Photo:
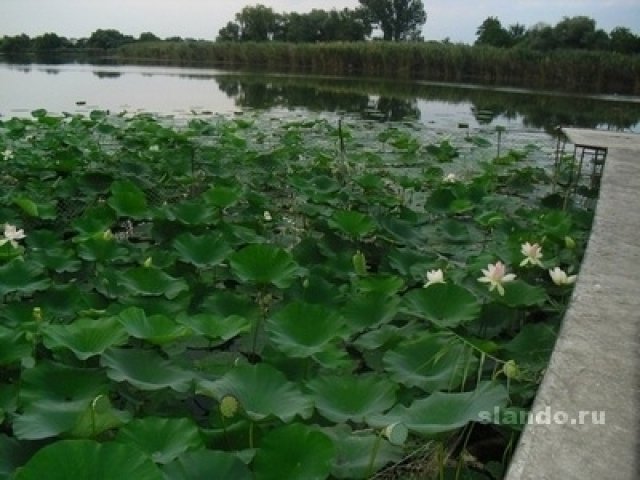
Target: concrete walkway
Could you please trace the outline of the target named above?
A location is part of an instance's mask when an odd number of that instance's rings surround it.
[[[592,232],[575,289],[548,368],[532,408],[532,414],[546,424],[532,423],[525,428],[507,474],[507,480],[640,480],[640,135],[577,129],[563,129],[571,143],[608,148]],[[554,414],[557,420],[569,420],[564,424],[554,422]]]

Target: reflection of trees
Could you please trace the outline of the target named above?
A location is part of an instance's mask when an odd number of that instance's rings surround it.
[[[288,107],[305,107],[311,110],[367,112],[368,95],[377,95],[381,97],[374,107],[381,113],[375,117],[384,120],[397,120],[403,118],[419,118],[420,114],[416,104],[417,99],[455,104],[470,104],[475,117],[481,124],[490,124],[498,117],[513,119],[522,118],[523,126],[553,132],[557,125],[568,125],[585,128],[606,127],[613,129],[629,129],[640,122],[640,104],[628,102],[614,102],[591,98],[484,89],[467,86],[443,85],[428,83],[403,83],[357,79],[341,79],[242,75],[216,77],[220,90],[233,97],[240,106],[267,108],[275,106]]]
[[[313,111],[360,111],[366,108],[368,101],[368,96],[359,93],[327,90],[310,86],[279,84],[263,77],[260,81],[249,80],[233,77],[217,77],[218,88],[229,97],[234,98],[236,105],[246,107],[263,109],[277,107],[292,108],[303,107]]]
[[[92,73],[96,76],[102,79],[103,78],[117,78],[121,76],[122,74],[121,72],[111,71],[93,71]]]
[[[420,119],[420,111],[417,105],[417,99],[403,99],[395,97],[386,97],[382,96],[377,102],[377,109],[383,116],[383,120],[388,121],[397,121],[405,119],[411,119],[416,120]]]

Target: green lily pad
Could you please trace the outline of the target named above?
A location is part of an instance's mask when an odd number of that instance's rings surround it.
[[[182,292],[188,291],[189,287],[184,280],[170,276],[160,269],[153,267],[135,267],[119,274],[118,282],[120,286],[126,288],[128,292],[134,295],[151,296],[157,296],[164,295],[167,299],[171,300],[177,297]]]
[[[261,285],[265,285],[271,283],[280,288],[286,288],[292,283],[294,279],[302,275],[303,271],[293,259],[291,255],[284,250],[274,246],[265,244],[256,244],[245,247],[239,251],[231,255],[229,260],[233,272],[242,282],[253,282]]]
[[[197,451],[187,452],[182,454],[173,461],[163,466],[163,472],[168,479],[175,480],[211,480],[213,471],[215,473],[216,478],[238,480],[252,480],[253,476],[248,468],[237,456],[232,453],[220,451],[204,450],[195,450]]]
[[[220,340],[225,342],[243,333],[249,332],[252,324],[250,320],[245,317],[237,315],[232,315],[225,317],[214,314],[204,313],[191,316],[182,315],[177,318],[178,322],[188,327],[199,335],[203,335],[211,339]]]
[[[447,389],[452,390],[460,387],[466,373],[467,377],[474,377],[477,373],[478,359],[467,350],[464,345],[456,341],[452,335],[424,333],[418,338],[400,343],[385,353],[383,360],[385,368],[391,375],[392,379],[408,387],[417,387],[428,392]]]
[[[313,404],[310,398],[305,395],[279,371],[265,363],[255,365],[241,365],[231,370],[219,380],[213,381],[199,381],[197,392],[214,397],[219,401],[227,395],[231,395],[237,399],[242,410],[250,418],[256,422],[271,417],[276,417],[285,422],[290,422],[296,415],[306,419],[312,414]]]
[[[202,195],[204,201],[219,208],[226,208],[232,205],[242,198],[242,193],[241,189],[222,186],[214,186]]]
[[[393,445],[388,441],[373,433],[357,432],[351,432],[347,425],[339,425],[333,428],[323,430],[333,441],[336,451],[331,472],[332,477],[340,479],[362,479],[369,478],[372,472],[377,472],[388,464],[397,463],[404,457],[403,448]],[[372,451],[377,450],[372,466],[371,464]]]
[[[21,389],[19,395],[19,401],[24,411],[14,419],[13,426],[13,431],[17,438],[32,440],[48,438],[72,431],[81,420],[84,413],[96,398],[107,393],[108,387],[108,380],[99,369],[79,368],[69,367],[52,363],[42,363],[33,368],[23,371]]]
[[[167,218],[170,220],[177,220],[182,223],[188,225],[204,225],[212,223],[216,217],[216,212],[215,208],[197,199],[195,200],[187,200],[175,205],[167,206],[163,208]]]
[[[62,440],[49,445],[43,448],[34,455],[25,466],[17,470],[15,476],[15,480],[41,480],[45,478],[49,480],[93,480],[97,479],[108,480],[136,479],[155,480],[165,480],[160,470],[148,457],[129,445],[120,444],[113,442],[100,443],[89,440]]]
[[[481,421],[493,414],[494,408],[503,407],[508,403],[508,395],[504,386],[498,383],[488,382],[481,382],[474,391],[459,393],[453,393],[435,392],[426,398],[417,400],[408,406],[398,405],[385,415],[379,415],[368,418],[368,423],[381,428],[394,423],[402,423],[408,427],[410,431],[423,436],[430,436],[456,430],[473,421]]]
[[[379,376],[371,375],[364,375],[350,376],[325,376],[317,377],[306,384],[313,395],[315,405],[320,414],[329,420],[338,423],[350,421],[361,423],[365,421],[365,417],[374,414],[379,414],[391,408],[396,403],[396,392],[398,388],[397,384]]]
[[[33,344],[26,339],[24,332],[18,332],[0,327],[0,365],[8,365],[15,362],[19,362],[25,358],[31,357],[33,352]]]
[[[0,478],[7,479],[12,478],[12,474],[20,467],[26,463],[38,450],[41,446],[38,442],[24,441],[20,441],[4,434],[0,434]]]
[[[359,292],[367,294],[376,294],[385,297],[393,296],[395,294],[404,287],[404,280],[398,276],[388,275],[368,275],[365,277],[358,278],[356,285]]]
[[[308,357],[320,352],[324,349],[325,345],[343,333],[344,321],[338,313],[322,305],[295,302],[288,305],[267,320],[267,332],[270,339],[278,349],[293,357]]]
[[[104,262],[102,263],[124,260],[128,259],[129,253],[128,249],[119,243],[113,238],[105,237],[101,232],[78,243],[78,256],[84,260],[95,262]]]
[[[164,464],[171,462],[185,452],[205,448],[199,429],[193,421],[187,418],[161,418],[148,416],[144,418],[133,420],[119,430],[115,440],[126,445],[132,445],[149,455],[154,462]]]
[[[449,283],[432,285],[427,288],[416,289],[405,295],[404,302],[408,313],[430,321],[441,328],[452,328],[476,318],[480,312],[480,303],[470,292],[459,286]]]
[[[208,234],[197,236],[188,233],[184,233],[174,240],[174,247],[178,252],[182,260],[193,264],[198,267],[202,268],[214,266],[223,262],[232,251],[232,249],[220,234]]]
[[[100,362],[107,370],[108,377],[117,382],[127,382],[141,390],[153,391],[165,388],[170,388],[178,392],[185,392],[190,389],[194,373],[181,369],[151,350],[121,349],[114,348],[107,351],[101,356]]]
[[[545,289],[539,286],[531,285],[521,280],[514,280],[516,281],[506,283],[504,286],[505,294],[498,299],[500,302],[512,307],[527,307],[544,304],[547,300],[547,295]]]
[[[136,219],[142,219],[149,216],[147,200],[143,191],[129,180],[115,181],[111,186],[111,196],[107,202],[120,217],[130,217]]]
[[[176,323],[175,321],[164,315],[153,315],[148,317],[143,309],[134,307],[130,307],[121,312],[116,318],[124,328],[129,335],[136,338],[147,340],[152,343],[160,345],[172,342],[190,335],[189,329]]]
[[[295,423],[270,431],[262,440],[261,447],[256,454],[253,464],[256,480],[297,480],[326,479],[330,474],[335,454],[335,448],[330,438],[326,435],[305,425]]]
[[[512,340],[506,343],[503,347],[509,354],[509,358],[514,360],[520,365],[526,366],[534,370],[540,370],[546,367],[557,338],[557,329],[550,325],[542,324],[527,324],[522,329]]]
[[[7,294],[16,292],[27,295],[48,288],[50,284],[49,278],[39,278],[43,272],[42,266],[31,262],[25,261],[20,258],[15,258],[8,263],[0,266],[0,298]]]
[[[85,360],[93,356],[101,354],[110,347],[123,344],[127,341],[128,335],[115,318],[102,318],[98,319],[86,318],[81,318],[69,325],[48,325],[43,329],[44,335],[43,341],[46,347],[53,350],[62,347],[70,349],[81,360]]]
[[[370,293],[353,297],[343,309],[342,313],[349,327],[355,331],[378,327],[382,324],[390,322],[395,316],[399,310],[400,298],[395,295],[388,297],[375,293]]]
[[[343,211],[336,211],[329,220],[329,225],[333,228],[341,231],[353,237],[360,237],[369,233],[374,229],[376,225],[370,217],[359,212],[342,210]]]
[[[56,219],[56,205],[54,201],[45,202],[43,201],[35,201],[27,197],[21,196],[14,199],[14,203],[21,208],[24,212],[30,216],[45,219]]]

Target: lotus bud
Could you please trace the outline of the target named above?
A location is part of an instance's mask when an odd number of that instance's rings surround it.
[[[40,307],[34,307],[32,311],[32,313],[33,319],[37,322],[43,321],[42,320],[42,311]]]
[[[144,261],[143,266],[146,268],[148,268],[152,266],[152,257],[149,257]]]
[[[503,366],[502,370],[506,377],[510,379],[517,379],[520,373],[519,367],[518,367],[517,363],[513,360],[508,360]]]
[[[110,229],[108,229],[104,231],[102,235],[103,240],[107,241],[111,241],[114,237],[114,236]]]
[[[367,274],[367,269],[366,258],[364,254],[358,250],[352,257],[352,261],[356,275],[363,276]]]
[[[221,413],[223,417],[227,418],[231,418],[235,416],[239,408],[239,402],[235,397],[230,395],[226,395],[221,399],[219,407]]]
[[[307,289],[309,287],[310,283],[308,278],[305,278],[303,281],[303,288]]]
[[[564,237],[565,247],[568,249],[574,249],[576,245],[575,241],[570,236],[566,236]]]

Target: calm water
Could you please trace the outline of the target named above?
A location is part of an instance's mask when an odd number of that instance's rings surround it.
[[[457,128],[462,124],[468,124],[470,128],[503,126],[512,131],[552,131],[557,125],[624,130],[640,132],[640,97],[581,97],[517,90],[480,88],[475,86],[426,83],[404,83],[357,79],[236,73],[212,69],[156,66],[66,64],[57,65],[0,63],[0,115],[4,118],[26,115],[34,109],[44,108],[53,113],[82,113],[97,109],[109,110],[114,113],[143,111],[182,116],[197,113],[219,113],[226,114],[255,109],[266,109],[278,114],[306,112],[347,114],[381,121],[411,119],[439,128]]]

